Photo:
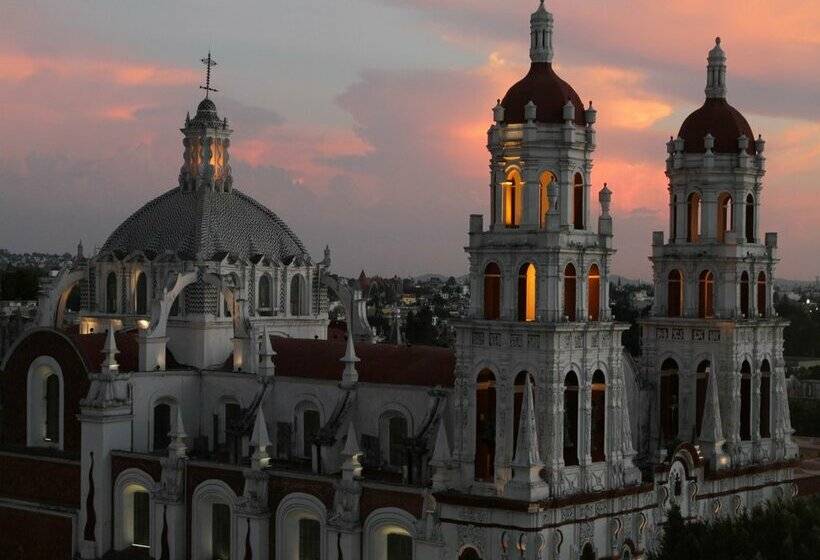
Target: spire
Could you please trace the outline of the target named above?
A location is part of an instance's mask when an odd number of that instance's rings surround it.
[[[343,479],[350,481],[359,478],[361,475],[362,467],[359,459],[361,452],[358,442],[357,434],[352,419],[348,426],[346,441],[341,454],[343,461],[342,467]]]
[[[352,328],[349,328],[347,339],[346,351],[344,356],[340,360],[344,365],[344,370],[342,376],[341,387],[345,389],[349,389],[354,388],[358,380],[358,373],[356,367],[356,363],[360,362],[360,359],[356,356],[353,338]],[[352,324],[349,320],[348,325]]]
[[[713,355],[710,361],[710,366],[707,370],[707,390],[700,436],[699,441],[704,451],[703,455],[711,462],[714,469],[725,468],[728,464],[728,457],[723,451],[724,440],[722,429],[719,399],[717,374],[714,366],[716,362]]]
[[[261,405],[257,413],[251,438],[251,444],[255,449],[251,459],[251,464],[253,468],[258,470],[268,466],[270,459],[267,449],[271,444],[266,423]]]
[[[82,240],[80,240],[77,246],[77,255],[76,255],[78,260],[83,259],[84,257],[83,251],[84,251]]]
[[[172,438],[172,442],[169,444],[168,449],[169,457],[182,458],[186,456],[187,446],[185,442],[187,435],[184,428],[183,420],[181,410],[181,406],[177,404],[176,409],[177,414],[175,425],[172,430],[168,435]]]
[[[545,9],[544,0],[540,0],[539,8],[532,14],[530,19],[531,27],[531,40],[530,55],[532,63],[551,63],[553,59],[553,48],[552,44],[553,26],[553,15]]]
[[[447,485],[447,471],[449,463],[451,459],[451,453],[443,417],[439,422],[433,454],[429,463],[433,469],[432,482],[434,491],[444,490]]]
[[[726,57],[725,53],[721,47],[721,41],[720,37],[716,37],[715,42],[715,47],[709,51],[708,57],[707,74],[707,83],[705,91],[707,99],[726,99]]]
[[[114,373],[118,372],[118,363],[116,360],[115,355],[119,353],[118,349],[116,345],[113,326],[109,325],[105,344],[102,353],[106,356],[101,366],[101,373]]]
[[[269,329],[266,325],[263,330],[263,341],[262,350],[259,356],[259,361],[258,374],[261,379],[273,378],[275,371],[275,365],[272,359],[276,356],[276,352],[272,349],[271,338]]]
[[[513,477],[509,484],[509,490],[511,497],[532,501],[536,501],[548,497],[548,486],[541,476],[543,465],[540,457],[531,381],[529,375],[526,376],[525,392],[520,415],[515,456],[512,463]]]

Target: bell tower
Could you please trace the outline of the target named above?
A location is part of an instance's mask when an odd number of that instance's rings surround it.
[[[462,488],[473,492],[526,500],[528,496],[561,496],[573,493],[609,489],[637,483],[641,475],[632,463],[633,451],[623,385],[623,350],[619,341],[626,325],[614,321],[608,305],[608,280],[614,248],[612,243],[611,192],[605,185],[598,193],[600,212],[593,222],[590,200],[596,113],[591,104],[585,108],[575,90],[557,75],[552,66],[553,17],[541,3],[531,17],[531,70],[496,104],[488,134],[491,211],[487,225],[481,215],[469,216],[469,246],[471,297],[469,318],[457,323],[457,407],[461,414],[453,453],[461,471],[454,477]],[[517,444],[522,433],[535,449],[527,451]]]
[[[666,174],[669,180],[669,235],[654,231],[652,243],[655,300],[650,317],[643,322],[643,374],[655,384],[651,449],[669,451],[676,443],[691,442],[712,450],[713,469],[794,457],[797,449],[792,442],[784,379],[783,330],[787,323],[775,315],[772,299],[772,286],[778,258],[777,233],[759,234],[759,216],[765,171],[764,139],[755,136],[743,115],[727,102],[726,56],[719,37],[708,55],[705,103],[686,118],[678,134],[667,143]],[[703,426],[715,426],[721,430],[726,449],[716,449]],[[706,405],[711,393],[719,406]]]

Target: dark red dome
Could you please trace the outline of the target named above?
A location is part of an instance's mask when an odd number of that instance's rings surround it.
[[[744,134],[749,140],[747,151],[752,156],[755,152],[755,140],[751,127],[743,115],[722,98],[707,98],[703,106],[691,113],[684,121],[680,129],[678,136],[684,140],[684,151],[688,153],[705,153],[704,138],[708,132],[714,137],[713,153],[738,153],[738,138]]]
[[[537,106],[536,121],[542,123],[563,123],[563,107],[569,99],[575,106],[575,124],[582,126],[586,125],[585,118],[585,110],[580,98],[573,88],[556,74],[550,63],[533,63],[527,75],[521,80],[511,87],[501,102],[505,110],[505,123],[524,123],[524,107],[531,101]]]

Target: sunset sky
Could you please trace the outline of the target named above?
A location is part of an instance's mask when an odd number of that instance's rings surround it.
[[[322,0],[70,2],[66,1],[4,2],[0,27],[0,246],[15,251],[72,251],[81,238],[89,252],[138,207],[175,185],[182,155],[180,127],[201,98],[201,59],[211,49],[219,64],[214,71],[215,103],[234,128],[232,158],[235,185],[277,212],[300,236],[316,259],[326,243],[333,249],[333,269],[340,273],[465,274],[467,215],[488,212],[488,154],[485,147],[492,106],[528,69],[529,15],[537,6],[537,0]],[[651,232],[666,226],[665,142],[704,98],[706,54],[719,34],[728,58],[728,99],[766,140],[767,171],[761,209],[762,231],[780,231],[780,278],[809,279],[820,273],[820,4],[817,0],[767,1],[547,0],[555,19],[555,60],[559,74],[598,109],[598,144],[593,172],[594,193],[607,181],[613,193],[617,273],[648,279]]]

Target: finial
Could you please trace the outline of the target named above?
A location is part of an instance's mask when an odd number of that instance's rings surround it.
[[[721,39],[718,35],[715,39],[715,42],[718,47],[721,43]]]
[[[205,86],[200,85],[200,89],[204,89],[206,92],[206,99],[209,99],[209,92],[218,92],[218,90],[214,88],[210,87],[211,68],[217,65],[217,62],[211,57],[211,53],[209,49],[207,58],[200,59],[201,61],[206,67],[206,82]]]
[[[351,389],[356,386],[358,379],[358,373],[355,364],[361,361],[356,355],[353,340],[353,336],[352,321],[348,320],[348,330],[346,350],[345,355],[339,360],[344,364],[344,368],[342,376],[341,387],[344,389]]]
[[[261,405],[256,416],[253,430],[251,438],[251,443],[255,448],[252,458],[252,466],[258,469],[266,467],[270,461],[267,447],[271,445],[265,419]]]
[[[113,325],[109,324],[109,328],[107,334],[105,346],[102,352],[105,356],[105,359],[102,364],[102,371],[105,373],[110,373],[118,371],[118,363],[116,360],[115,355],[119,353],[115,340]]]

